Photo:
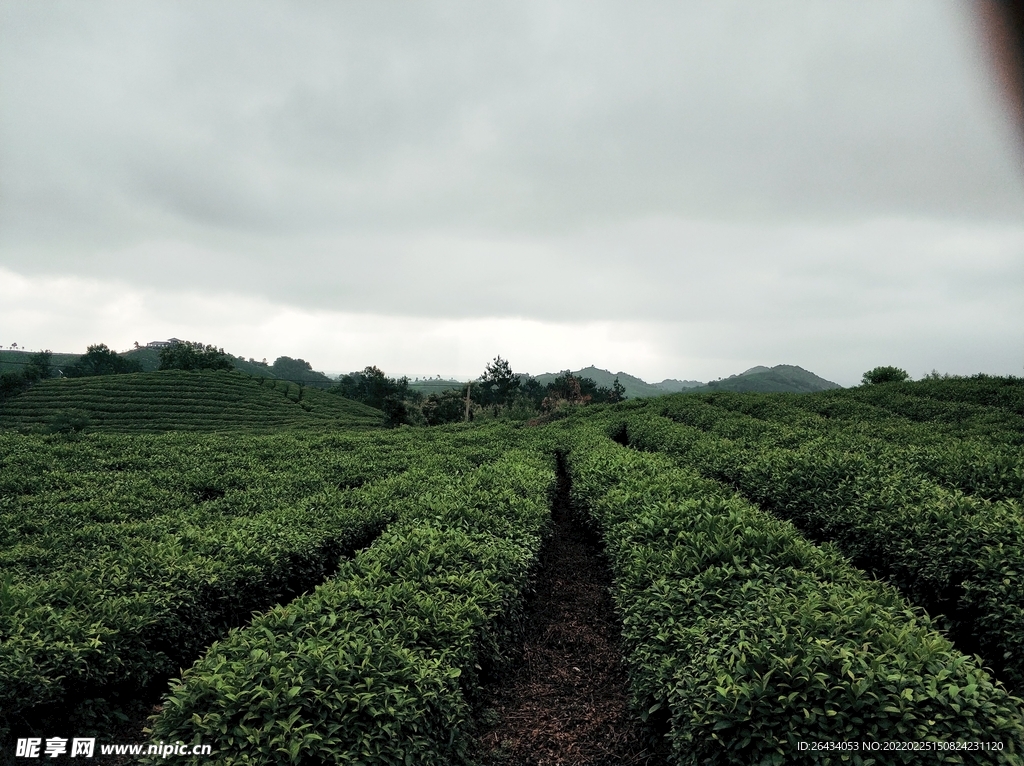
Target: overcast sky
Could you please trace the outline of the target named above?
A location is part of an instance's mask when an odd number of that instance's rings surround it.
[[[390,374],[476,376],[497,353],[532,374],[593,365],[646,378],[712,379],[757,365],[796,364],[847,386],[876,364],[899,364],[916,377],[928,372],[1024,374],[1024,142],[1007,116],[970,5],[947,2],[521,2],[64,2],[3,0],[0,4],[0,344],[74,352],[100,341],[118,349],[172,336],[212,343],[245,357],[304,357],[317,369],[341,373],[375,363]]]

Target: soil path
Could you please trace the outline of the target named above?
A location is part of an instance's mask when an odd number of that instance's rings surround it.
[[[665,754],[653,752],[645,729],[629,709],[627,680],[619,647],[620,626],[615,616],[610,592],[611,576],[598,543],[575,523],[569,501],[567,475],[560,463],[557,495],[553,507],[554,534],[541,555],[536,594],[527,606],[527,626],[520,664],[503,678],[485,690],[483,719],[486,726],[478,741],[482,762],[498,766],[665,766]]]

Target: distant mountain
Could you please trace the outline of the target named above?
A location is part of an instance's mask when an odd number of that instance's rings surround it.
[[[576,371],[571,371],[573,375],[592,379],[600,387],[610,388],[617,377],[620,384],[624,387],[626,398],[640,398],[664,395],[668,392],[627,373],[621,372],[615,373],[592,366]],[[563,373],[545,373],[534,377],[545,387]]]
[[[810,392],[840,388],[838,384],[824,379],[800,367],[791,365],[778,365],[774,367],[757,366],[727,378],[706,383],[693,380],[668,379],[652,384],[622,371],[615,373],[592,366],[572,371],[573,375],[590,378],[600,387],[611,388],[616,378],[623,387],[627,398],[640,398],[662,396],[670,393],[727,391],[746,392]],[[328,388],[336,382],[324,374],[310,369],[300,369],[306,362],[283,357],[278,359],[273,366],[240,357],[232,357],[236,369],[257,377],[289,380],[309,386]],[[438,393],[447,389],[462,389],[466,382],[452,379],[423,379],[410,380],[410,388],[423,394]],[[159,369],[159,349],[143,347],[121,354],[127,358],[138,360],[146,373]],[[28,361],[30,352],[2,350],[0,354],[0,372],[20,371]],[[53,367],[60,369],[73,363],[81,355],[53,353]],[[534,376],[545,387],[562,373],[551,372]]]
[[[639,398],[659,396],[705,385],[698,381],[665,380],[658,384],[649,384],[641,379],[624,372],[613,373],[607,370],[591,366],[571,372],[574,376],[591,378],[600,387],[611,388],[616,378],[623,387],[627,398]],[[425,394],[436,393],[446,389],[462,389],[465,385],[464,381],[437,379],[414,379],[410,381],[410,388]],[[559,372],[531,376],[527,373],[520,373],[521,378],[533,377],[543,386],[547,386],[563,373]]]
[[[838,384],[831,382],[797,366],[789,365],[778,365],[774,367],[757,366],[722,380],[703,383],[698,381],[667,379],[656,384],[650,384],[636,377],[623,372],[614,373],[592,366],[571,372],[575,376],[592,378],[599,386],[610,387],[616,376],[625,389],[627,398],[641,398],[665,395],[669,393],[726,391],[747,392],[809,392],[840,388]],[[543,386],[552,382],[560,373],[546,373],[535,377]]]
[[[842,388],[838,384],[824,379],[800,367],[791,365],[778,365],[771,368],[758,366],[736,375],[717,381],[711,381],[705,385],[688,390],[695,392],[728,391],[739,392],[784,392],[803,393]]]
[[[653,385],[664,392],[675,393],[705,385],[699,381],[667,379]]]

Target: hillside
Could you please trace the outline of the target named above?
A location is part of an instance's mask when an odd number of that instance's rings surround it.
[[[62,414],[73,413],[87,418],[90,430],[127,432],[136,431],[152,432],[176,430],[200,431],[241,430],[262,431],[296,426],[335,425],[346,427],[376,427],[384,420],[382,413],[359,403],[325,392],[280,381],[250,377],[237,372],[198,372],[164,371],[72,379],[53,379],[42,382],[0,406],[0,429],[45,429]]]
[[[155,372],[160,368],[159,349],[142,347],[118,354],[124,358],[139,361],[144,372]],[[10,350],[1,350],[0,355],[0,372],[21,372],[34,352]],[[232,360],[236,370],[259,377],[278,377],[270,366],[249,362],[240,357],[233,357]],[[85,352],[77,353],[53,352],[51,359],[51,364],[55,370],[63,370],[76,362]]]
[[[752,368],[742,373],[717,381],[712,381],[703,386],[687,389],[688,392],[730,391],[739,392],[784,393],[808,393],[842,388],[838,384],[824,379],[800,367],[791,365],[778,365],[771,368],[760,366]]]
[[[0,373],[21,373],[34,352],[13,350],[0,350]],[[52,353],[51,363],[55,369],[61,369],[74,363],[82,354]]]
[[[134,349],[121,354],[124,358],[138,361],[141,365],[144,372],[153,372],[158,371],[160,366],[159,349],[143,347],[138,349]],[[241,357],[232,356],[232,362],[236,370],[257,377],[284,378],[285,376],[277,373],[271,366],[255,362],[250,362]]]

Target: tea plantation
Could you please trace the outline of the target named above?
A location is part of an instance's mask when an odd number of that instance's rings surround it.
[[[61,427],[61,422],[77,418],[90,430],[109,432],[218,431],[230,430],[267,431],[283,428],[330,424],[349,428],[379,426],[384,414],[362,404],[315,389],[276,379],[251,377],[236,371],[212,371],[192,372],[168,370],[157,372],[46,380],[0,406],[0,429],[43,430]]]
[[[231,764],[474,764],[485,688],[521,660],[516,651],[551,523],[551,496],[561,470],[578,523],[604,546],[632,708],[654,741],[649,764],[1024,763],[1024,487],[1024,380],[990,377],[882,384],[804,395],[697,393],[572,409],[540,426],[499,421],[432,428],[368,429],[380,415],[322,392],[275,389],[239,374],[157,373],[40,384],[2,406],[0,417],[0,745],[10,757],[18,739],[92,731],[109,742],[123,719],[151,709],[146,740],[210,744],[213,754],[179,762]],[[92,426],[84,434],[34,433],[63,408],[86,412]]]

